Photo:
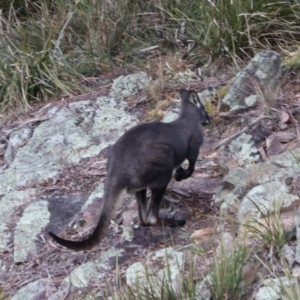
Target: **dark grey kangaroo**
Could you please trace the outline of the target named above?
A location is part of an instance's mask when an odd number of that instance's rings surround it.
[[[191,176],[194,170],[195,163],[199,153],[199,149],[203,141],[203,136],[200,125],[208,124],[210,120],[196,92],[180,89],[181,109],[178,119],[170,123],[152,122],[139,125],[132,128],[119,138],[113,146],[109,155],[107,166],[107,175],[105,181],[105,190],[101,207],[101,211],[98,223],[93,232],[87,239],[80,241],[73,241],[65,240],[50,232],[48,233],[57,243],[68,248],[79,251],[89,249],[98,244],[107,230],[117,199],[123,190],[135,193],[138,204],[140,223],[145,226],[156,225],[184,226],[185,220],[158,219],[159,207],[168,184],[171,179],[173,171],[176,167],[175,180],[180,181]],[[187,157],[189,164],[188,169],[183,169],[180,165]],[[147,202],[146,191],[148,187],[151,191],[151,199]]]

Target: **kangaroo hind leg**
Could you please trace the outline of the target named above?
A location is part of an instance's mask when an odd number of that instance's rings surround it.
[[[145,225],[152,226],[168,226],[172,227],[179,226],[184,226],[185,224],[185,220],[178,220],[166,218],[159,218],[159,212],[160,206],[166,187],[157,189],[151,189],[151,195],[150,204],[149,202],[146,218]]]
[[[145,189],[138,191],[135,194],[137,200],[138,206],[139,218],[141,226],[142,225],[146,225],[147,206],[147,190]]]

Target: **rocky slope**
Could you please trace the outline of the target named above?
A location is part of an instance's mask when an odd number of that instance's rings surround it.
[[[162,283],[168,278],[168,283],[175,292],[180,290],[192,267],[190,261],[194,260],[193,267],[197,299],[210,299],[211,293],[207,286],[213,258],[212,251],[225,247],[227,256],[234,252],[234,246],[243,238],[250,245],[256,244],[259,250],[253,250],[243,265],[243,299],[273,299],[282,297],[281,285],[276,283],[280,277],[281,282],[290,281],[285,272],[271,273],[267,271],[269,266],[273,267],[275,263],[266,237],[267,246],[250,235],[248,228],[263,227],[272,235],[274,220],[268,223],[268,217],[275,214],[282,225],[283,234],[286,238],[276,254],[286,260],[292,275],[297,279],[299,274],[300,248],[297,211],[299,204],[300,165],[299,130],[299,74],[284,70],[279,55],[272,51],[264,51],[252,59],[249,64],[230,81],[224,79],[222,74],[218,77],[195,80],[186,79],[184,83],[171,83],[170,87],[183,87],[196,89],[208,109],[214,114],[212,126],[204,129],[206,138],[200,152],[196,170],[192,177],[182,182],[171,181],[165,199],[166,205],[160,213],[187,219],[187,225],[183,228],[138,228],[137,209],[132,195],[125,195],[106,237],[99,246],[89,252],[75,253],[57,246],[46,234],[49,229],[64,237],[75,233],[86,234],[97,221],[99,203],[102,199],[108,146],[115,142],[122,133],[142,120],[146,110],[142,106],[146,88],[153,83],[145,73],[137,73],[115,79],[106,95],[66,100],[46,106],[24,119],[6,123],[1,129],[0,144],[1,163],[0,168],[0,254],[0,282],[5,294],[13,299],[91,299],[106,298],[125,283],[135,291],[138,281],[141,286],[154,286],[153,295],[159,298]],[[179,96],[174,92],[165,113],[163,121],[170,121],[177,117]],[[199,255],[191,251],[195,246],[205,254]],[[252,261],[258,252],[260,259]],[[226,89],[225,98],[220,92]]]

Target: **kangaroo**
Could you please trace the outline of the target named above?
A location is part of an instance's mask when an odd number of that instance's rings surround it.
[[[80,241],[72,241],[63,239],[51,232],[48,233],[56,242],[63,246],[77,251],[90,249],[100,242],[107,230],[118,198],[123,190],[135,193],[138,204],[139,219],[142,226],[164,225],[173,226],[181,226],[185,225],[185,220],[162,219],[158,217],[160,205],[167,186],[171,179],[173,171],[176,167],[175,180],[180,181],[192,175],[203,139],[203,135],[200,126],[210,123],[210,119],[195,91],[180,89],[181,107],[178,119],[170,123],[152,122],[135,126],[122,135],[113,146],[109,155],[107,165],[107,175],[105,180],[104,193],[99,220],[93,232],[87,239]],[[186,158],[189,163],[188,169],[184,169],[180,166]],[[148,187],[151,191],[151,198],[147,201],[146,192]]]

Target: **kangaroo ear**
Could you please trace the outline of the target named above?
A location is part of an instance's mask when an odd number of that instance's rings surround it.
[[[189,101],[197,107],[199,108],[203,108],[201,107],[203,106],[196,92],[194,91],[190,91],[189,94]]]
[[[180,92],[180,96],[182,100],[187,100],[189,97],[189,93],[186,89],[182,89],[178,92]]]

